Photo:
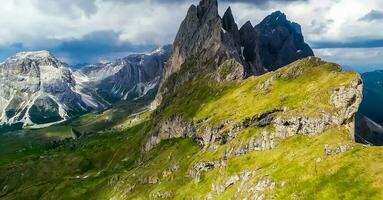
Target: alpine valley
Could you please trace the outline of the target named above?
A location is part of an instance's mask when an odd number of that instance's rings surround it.
[[[39,127],[68,119],[72,117],[80,115],[90,111],[103,109],[120,100],[130,100],[144,98],[148,95],[154,95],[161,76],[163,67],[171,52],[171,46],[164,46],[148,54],[143,54],[131,55],[125,58],[111,62],[107,62],[84,66],[78,71],[57,59],[47,51],[29,52],[21,52],[5,60],[5,62],[0,64],[0,75],[1,79],[0,84],[0,120],[5,131],[13,127],[16,128],[32,126]]]
[[[60,61],[46,51],[17,53],[0,64],[0,108],[3,130],[20,129],[0,135],[0,199],[240,199],[383,199],[383,148],[365,143],[355,135],[355,117],[362,100],[363,85],[360,75],[351,71],[343,71],[338,64],[327,62],[317,57],[304,39],[300,25],[287,19],[286,15],[278,11],[271,13],[255,26],[248,22],[241,27],[236,24],[230,6],[222,17],[218,14],[218,0],[201,0],[198,5],[191,5],[179,29],[173,44],[159,48],[150,53],[131,55],[114,61],[88,65],[75,69]],[[365,120],[367,126],[373,125],[373,121]]]

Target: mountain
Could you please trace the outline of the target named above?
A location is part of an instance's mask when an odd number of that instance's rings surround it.
[[[134,112],[128,112],[117,106],[103,112],[91,113],[66,123],[33,132],[41,138],[30,140],[31,134],[20,134],[20,139],[5,137],[5,148],[0,148],[0,198],[9,199],[283,199],[383,199],[383,176],[381,172],[383,148],[356,143],[355,132],[355,117],[362,99],[362,82],[359,74],[349,71],[343,71],[339,65],[311,56],[299,59],[305,45],[286,43],[287,47],[277,53],[267,45],[253,46],[257,56],[266,57],[253,63],[267,63],[267,55],[277,59],[266,65],[254,65],[260,74],[250,73],[251,66],[239,50],[244,48],[239,43],[238,34],[230,8],[222,19],[218,14],[217,0],[201,0],[198,6],[191,6],[177,34],[169,61],[165,66],[154,110],[142,107]],[[265,31],[268,38],[263,44],[274,41],[282,42],[294,37],[294,32],[299,33],[296,25],[288,24],[293,30],[286,28],[286,23],[279,24],[279,18],[275,16],[277,30],[291,32],[292,36],[280,41],[279,36]],[[70,135],[72,139],[57,140],[55,136]],[[295,57],[297,59],[284,66],[277,65],[290,61],[284,59]],[[111,119],[125,113],[125,118],[117,121]],[[22,137],[28,138],[31,142],[25,144]]]
[[[294,22],[288,21],[285,15],[279,11],[276,11],[269,15],[253,28],[249,21],[242,26],[240,30],[241,45],[244,47],[243,53],[245,60],[250,66],[250,73],[255,74],[260,74],[269,71],[273,71],[294,61],[303,58],[314,55],[309,45],[305,43],[303,37],[300,25]]]
[[[181,24],[173,45],[172,53],[166,66],[161,86],[160,92],[157,96],[153,106],[158,106],[163,99],[163,93],[174,88],[193,77],[202,71],[206,71],[207,66],[212,71],[223,72],[216,75],[217,79],[223,80],[232,79],[241,79],[253,75],[260,75],[277,69],[299,59],[314,55],[310,47],[304,42],[302,32],[299,24],[288,21],[285,15],[279,11],[275,12],[268,16],[259,24],[253,27],[249,21],[239,29],[233,17],[230,6],[221,19],[218,13],[218,5],[217,0],[205,0],[200,2],[198,6],[192,5],[189,9],[185,18]],[[183,70],[187,72],[182,76],[165,84],[172,74],[177,73],[182,73]],[[191,62],[193,66],[188,66]]]
[[[89,78],[91,83],[94,84],[97,89],[97,93],[102,97],[112,103],[121,100],[131,100],[143,97],[148,94],[155,94],[163,71],[163,67],[170,55],[171,51],[171,45],[167,45],[159,48],[149,53],[143,54],[133,54],[121,59],[111,62],[105,62],[92,65],[88,65],[82,68],[81,72],[85,74]]]
[[[95,109],[103,106],[102,102],[92,97],[91,91],[84,89],[87,85],[82,81],[82,77],[71,70],[63,63],[58,60],[47,51],[38,51],[36,52],[21,52],[7,59],[0,66],[1,71],[0,74],[1,79],[0,102],[1,122],[10,124],[19,123],[24,123],[25,125],[40,124],[59,121],[75,115]]]
[[[170,53],[170,46],[165,46],[150,53],[130,55],[122,59],[107,63],[101,63],[93,65],[88,65],[79,69],[74,69],[62,62],[46,51],[28,52],[21,52],[9,58],[4,62],[0,64],[0,89],[0,104],[1,124],[6,127],[14,124],[25,126],[47,124],[64,120],[88,112],[92,110],[104,108],[120,100],[134,100],[145,97],[151,93],[155,94],[162,72],[162,68]]]

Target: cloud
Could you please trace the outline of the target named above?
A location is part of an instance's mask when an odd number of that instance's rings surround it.
[[[314,19],[311,23],[312,27],[312,31],[319,34],[326,33],[329,29],[332,23],[334,23],[334,20],[333,19],[323,20],[325,21],[320,21],[316,19]]]
[[[71,63],[97,62],[103,59],[108,59],[108,60],[126,56],[130,53],[137,52],[142,52],[146,50],[155,48],[155,45],[139,45],[133,44],[127,41],[121,41],[119,33],[108,31],[104,31],[100,32],[94,32],[86,35],[80,39],[66,40],[61,43],[57,46],[50,49],[49,50],[55,54],[63,58],[66,62]]]
[[[118,52],[129,52],[133,50],[150,50],[145,48],[172,43],[182,20],[191,4],[197,4],[199,0],[57,0],[53,1],[49,0],[8,0],[3,2],[0,11],[0,59],[16,51],[25,50],[36,50],[47,49],[54,50],[72,62],[88,59],[94,60],[97,56],[101,58],[107,56],[109,50],[114,56]],[[285,13],[290,21],[294,21],[300,24],[306,41],[316,48],[347,48],[374,47],[381,46],[381,40],[383,36],[383,20],[375,20],[383,8],[380,0],[360,0],[356,1],[342,0],[320,0],[295,0],[291,1],[277,0],[219,0],[219,11],[221,16],[230,5],[235,19],[240,26],[249,20],[256,26],[264,17],[274,11],[279,10]],[[85,55],[73,47],[85,50],[95,51],[94,55]],[[100,52],[93,46],[103,46],[106,51]],[[97,41],[90,38],[98,36]],[[112,47],[106,45],[112,43]],[[127,49],[121,50],[122,46]],[[69,51],[78,52],[75,54]]]
[[[361,21],[368,21],[383,20],[383,11],[376,10],[372,9],[371,11],[359,19]]]
[[[349,69],[354,70],[360,72],[364,72],[371,71],[383,68],[383,60],[381,59],[383,56],[383,47],[376,48],[342,48],[320,49],[314,49],[315,55],[320,57],[325,60],[337,63],[344,67],[345,69]]]
[[[354,40],[343,42],[330,41],[318,42],[312,42],[311,45],[312,47],[317,49],[326,48],[368,48],[383,47],[383,39],[376,39],[368,40],[358,39],[354,39]]]
[[[74,18],[80,17],[85,15],[89,17],[91,15],[97,13],[97,11],[96,0],[64,0],[66,1],[60,0],[56,1],[48,0],[35,0],[31,1],[33,5],[35,5],[37,9],[39,9],[47,14],[55,16],[55,15],[59,15],[63,12],[63,8],[65,8],[65,10],[66,16]]]
[[[145,45],[133,44],[127,41],[120,41],[120,33],[109,31],[101,31],[99,32],[93,32],[86,35],[81,38],[76,38],[61,40],[54,39],[42,40],[39,41],[40,45],[27,46],[22,43],[15,43],[5,46],[0,46],[0,59],[3,60],[10,56],[21,51],[30,51],[47,50],[51,52],[62,60],[70,64],[87,63],[99,62],[101,60],[109,60],[124,57],[131,53],[142,52],[153,49],[157,46],[149,43]]]
[[[255,5],[259,7],[264,9],[265,8],[269,8],[273,6],[271,5],[280,4],[284,4],[297,3],[308,2],[308,0],[222,0],[219,2],[230,3],[243,3]]]

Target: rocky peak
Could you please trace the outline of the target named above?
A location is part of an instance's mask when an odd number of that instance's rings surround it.
[[[222,20],[218,13],[218,5],[217,0],[201,0],[198,6],[192,5],[189,9],[185,18],[181,24],[175,40],[173,44],[173,52],[170,58],[164,74],[164,82],[172,74],[180,70],[181,65],[187,60],[192,57],[198,57],[199,62],[205,63],[209,60],[217,60],[219,63],[224,61],[223,57],[227,58],[231,58],[235,57],[239,59],[239,55],[237,51],[232,52],[233,46],[233,42],[227,42],[233,37],[223,37],[223,30]],[[235,25],[234,19],[228,19],[228,22],[234,22],[227,25]]]
[[[17,53],[13,56],[7,58],[3,64],[6,66],[14,66],[12,65],[19,66],[24,66],[24,68],[33,68],[33,66],[37,67],[42,65],[51,66],[56,68],[65,64],[61,62],[49,52],[45,50],[41,50],[43,51],[37,51],[21,52]]]
[[[288,23],[287,19],[285,14],[280,11],[275,11],[263,19],[259,25],[266,25],[270,26],[283,25]]]
[[[237,24],[236,23],[233,16],[231,9],[231,7],[228,7],[222,18],[222,23],[223,29],[230,33],[231,35],[231,37],[234,43],[234,45],[237,49],[238,52],[240,52],[240,35]]]
[[[243,55],[246,61],[249,65],[251,75],[252,74],[257,74],[275,70],[290,63],[302,58],[314,55],[312,50],[304,41],[302,34],[300,25],[289,21],[284,13],[276,11],[264,18],[259,24],[252,28],[250,23],[247,23],[240,29],[241,45],[245,47]]]
[[[218,78],[218,80],[239,79],[252,75],[260,75],[268,71],[273,71],[294,61],[305,57],[314,55],[311,48],[305,43],[301,34],[300,26],[287,20],[286,15],[279,11],[273,13],[265,18],[261,23],[254,27],[249,21],[242,26],[239,31],[236,24],[230,6],[226,11],[222,18],[218,14],[218,7],[217,0],[201,0],[198,6],[191,5],[185,18],[181,24],[173,45],[173,50],[167,65],[165,66],[163,78],[160,88],[160,93],[168,91],[174,91],[175,87],[181,85],[188,80],[192,79],[196,74],[208,69],[205,73],[227,72],[223,78]],[[180,71],[182,66],[188,69],[182,70],[184,74],[179,74],[168,85],[164,84],[172,74]],[[161,102],[162,95],[159,93],[154,104],[157,105]],[[222,69],[228,69],[235,69],[235,72]],[[227,63],[232,63],[234,67],[230,67]]]
[[[223,28],[227,31],[231,32],[231,30],[236,29],[238,30],[237,24],[235,22],[231,9],[231,7],[228,7],[228,8],[224,14],[222,20]]]
[[[201,22],[203,22],[207,20],[213,19],[219,16],[218,13],[218,4],[217,0],[202,0],[197,7],[197,15]]]
[[[287,29],[292,33],[301,35],[302,34],[301,27],[298,23],[292,22],[288,20],[287,19],[285,14],[279,11],[275,11],[262,20],[255,28],[264,31],[268,31],[270,32],[274,30],[272,29],[283,27]]]
[[[16,53],[14,57],[13,55],[13,58],[26,59],[24,58],[35,59],[39,59],[44,58],[53,57],[50,53],[49,51],[43,50],[41,51],[36,51],[22,52]]]

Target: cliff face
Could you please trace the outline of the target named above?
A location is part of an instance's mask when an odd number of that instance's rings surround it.
[[[275,12],[268,16],[259,24],[253,27],[249,21],[239,29],[235,21],[230,7],[227,9],[222,18],[218,15],[218,9],[217,0],[201,0],[198,6],[191,5],[185,18],[181,24],[173,45],[173,52],[167,64],[164,69],[164,73],[159,92],[153,106],[154,107],[158,106],[162,101],[163,96],[170,91],[170,93],[184,82],[194,78],[199,74],[209,74],[218,81],[228,80],[241,79],[254,75],[260,75],[277,69],[299,59],[314,55],[311,49],[304,41],[300,26],[296,23],[288,21],[283,13],[279,12]],[[232,63],[233,69],[227,66],[228,59]]]
[[[164,78],[164,82],[168,79],[170,75],[180,70],[181,66],[186,60],[195,57],[200,61],[196,65],[203,65],[212,59],[218,65],[223,61],[230,58],[235,58],[240,61],[239,53],[236,50],[230,43],[234,43],[228,37],[227,42],[223,40],[225,34],[223,30],[222,18],[218,14],[218,5],[217,0],[202,0],[197,7],[192,5],[189,9],[185,18],[181,24],[173,45],[173,52],[165,69]]]
[[[187,86],[189,89],[181,88],[179,89],[193,91],[182,99],[183,93],[177,93],[177,98],[182,98],[180,104],[175,102],[160,112],[170,112],[157,124],[157,128],[145,145],[145,151],[149,151],[163,140],[190,137],[204,148],[215,148],[232,140],[245,129],[252,127],[270,127],[268,130],[248,141],[250,148],[259,150],[272,148],[276,146],[276,140],[286,139],[297,134],[308,135],[317,135],[332,127],[347,127],[351,137],[354,132],[354,118],[362,98],[362,83],[358,75],[348,72],[342,72],[336,64],[328,63],[314,57],[310,57],[295,62],[276,71],[261,76],[248,79],[230,89],[224,88],[217,90],[218,94],[207,103],[200,106],[194,115],[189,116],[183,111],[195,105],[188,100],[198,98],[199,85]],[[171,106],[175,106],[179,109],[173,112]],[[299,89],[293,88],[299,85]]]
[[[97,88],[97,93],[103,98],[112,103],[122,100],[134,100],[139,99],[148,95],[155,95],[162,75],[164,66],[171,53],[171,45],[167,45],[159,48],[149,53],[133,54],[121,59],[106,63],[101,63],[85,67],[82,71],[91,78],[90,82]]]
[[[255,74],[263,73],[260,69],[266,71],[273,71],[294,61],[303,58],[314,55],[312,50],[304,41],[300,25],[294,22],[288,21],[285,15],[279,11],[276,11],[268,16],[260,23],[253,28],[249,23],[245,24],[241,29],[242,44],[245,46],[244,51],[245,59],[250,65],[250,73]]]

